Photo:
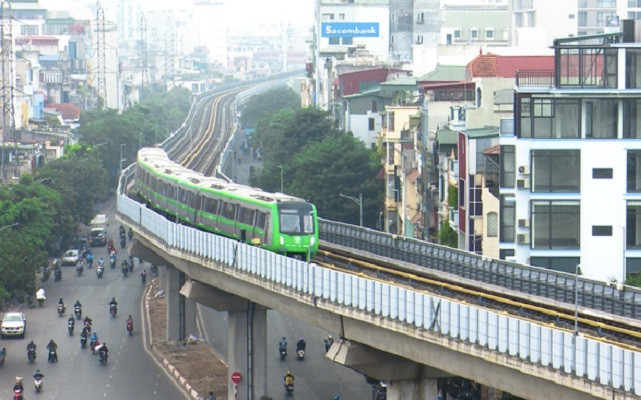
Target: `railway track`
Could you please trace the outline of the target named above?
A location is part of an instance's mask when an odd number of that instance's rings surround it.
[[[570,332],[574,332],[575,319],[577,321],[579,334],[604,342],[615,343],[634,350],[641,350],[641,321],[637,324],[627,319],[619,319],[615,316],[592,315],[588,310],[580,310],[576,319],[573,310],[567,303],[551,303],[544,298],[511,292],[507,293],[502,288],[471,281],[465,284],[446,279],[437,271],[417,266],[411,269],[405,269],[400,262],[383,261],[377,255],[355,257],[353,253],[339,252],[334,246],[330,249],[326,248],[315,258],[315,262],[331,268],[361,275],[429,293],[530,320]],[[172,150],[173,158],[189,168],[211,176],[219,165],[224,148],[234,131],[234,98],[242,88],[219,93],[203,99],[196,107],[188,128]]]

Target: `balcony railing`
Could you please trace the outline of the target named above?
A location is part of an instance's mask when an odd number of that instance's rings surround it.
[[[519,87],[536,87],[555,88],[554,71],[516,71],[516,85]]]

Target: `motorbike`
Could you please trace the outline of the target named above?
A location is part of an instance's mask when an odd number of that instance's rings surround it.
[[[36,350],[34,349],[27,351],[27,355],[29,363],[33,363],[35,361],[36,355]]]
[[[141,280],[143,287],[146,283],[146,272],[144,269],[143,272],[141,274]]]
[[[117,305],[115,304],[110,304],[110,314],[112,317],[116,317],[117,313]]]
[[[100,345],[100,341],[97,339],[94,341],[90,341],[90,349],[95,355],[96,351],[96,347]]]
[[[73,320],[69,320],[68,325],[68,332],[70,336],[74,334],[73,333],[75,326],[75,322],[74,324]]]
[[[24,400],[23,394],[23,390],[21,389],[14,389],[14,393],[13,398],[15,400]]]
[[[64,315],[66,308],[64,304],[58,304],[58,308],[57,310],[59,317],[62,317]]]
[[[128,272],[129,270],[127,265],[125,264],[123,264],[123,266],[121,268],[122,273],[123,277],[127,277],[128,276]]]
[[[116,259],[115,257],[111,257],[110,260],[110,266],[113,270],[115,268],[116,264]]]
[[[151,273],[155,275],[153,276],[158,276],[158,268],[157,266],[152,264],[150,268]]]
[[[129,260],[128,264],[129,270],[129,272],[133,272],[134,266],[134,261],[133,256],[130,255],[128,258]]]
[[[82,310],[81,306],[74,306],[74,311],[76,319],[81,319],[82,315]]]
[[[81,348],[84,349],[86,347],[87,339],[86,335],[82,335],[80,338]]]
[[[287,353],[286,349],[282,348],[279,351],[280,356],[280,360],[283,361],[286,359]]]
[[[87,332],[90,333],[91,333],[92,326],[91,322],[87,321],[85,321],[84,324],[84,326]]]
[[[57,352],[55,349],[49,349],[48,356],[48,361],[51,363],[56,362],[58,361]]]
[[[89,253],[86,258],[87,264],[88,264],[88,268],[92,268],[93,261],[94,257],[92,253]]]
[[[97,278],[102,278],[104,273],[104,266],[100,265],[99,265],[96,270]]]
[[[61,269],[59,268],[57,268],[54,273],[54,281],[57,282],[61,281],[62,277]]]
[[[128,232],[128,239],[131,241],[133,237],[133,230],[130,228]]]
[[[78,264],[76,268],[77,276],[82,276],[83,274],[84,269],[82,265],[83,264]]]
[[[108,253],[112,253],[110,252],[115,251],[115,248],[113,243],[110,239],[107,246]]]
[[[126,240],[125,236],[121,236],[120,241],[121,248],[125,248],[126,246]]]
[[[131,336],[133,333],[133,321],[129,321],[129,319],[126,324],[126,328],[129,335]]]
[[[42,390],[43,382],[43,378],[34,378],[34,384],[36,392],[38,393]]]
[[[103,351],[99,351],[99,363],[102,365],[107,365],[108,355],[107,353]]]
[[[292,383],[288,384],[283,385],[285,386],[286,395],[289,395],[293,394],[294,388],[294,384]]]
[[[5,359],[6,353],[6,352],[4,353],[0,353],[0,367],[4,366]]]
[[[298,349],[297,352],[297,359],[299,360],[303,360],[305,356],[305,350],[303,349]]]

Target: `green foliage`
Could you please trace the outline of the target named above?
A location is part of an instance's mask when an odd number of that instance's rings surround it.
[[[437,236],[438,243],[453,248],[458,248],[458,235],[451,227],[448,221],[441,223],[440,229]]]
[[[266,118],[268,119],[282,109],[290,109],[294,110],[300,108],[300,97],[294,91],[287,87],[276,89],[251,97],[247,102],[242,109],[242,120],[245,126],[251,128],[256,128],[259,122]]]
[[[376,226],[384,193],[383,184],[375,179],[380,167],[380,160],[375,153],[365,148],[364,144],[347,133],[334,130],[327,113],[315,108],[294,110],[283,110],[273,115],[271,119],[262,121],[254,135],[252,144],[257,146],[263,157],[263,169],[250,178],[251,184],[269,191],[280,191],[281,167],[282,167],[285,192],[306,199],[316,205],[320,216],[330,219],[355,224],[359,224],[359,205],[355,202],[340,196],[340,194],[357,198],[362,194],[364,225],[372,227]]]
[[[450,207],[457,208],[458,206],[458,187],[452,185],[448,185],[448,206]]]
[[[641,274],[631,274],[626,278],[625,283],[627,285],[639,287],[641,287]]]
[[[96,149],[98,159],[108,174],[110,187],[115,187],[121,163],[120,156],[122,147],[123,168],[134,162],[139,147],[150,146],[166,139],[170,133],[176,130],[187,116],[191,102],[191,93],[183,88],[175,88],[165,93],[158,93],[152,90],[147,91],[148,97],[138,105],[127,110],[121,116],[115,110],[102,110],[83,112],[80,119],[81,125],[76,132],[83,142]]]

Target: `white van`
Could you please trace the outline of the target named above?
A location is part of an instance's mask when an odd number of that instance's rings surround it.
[[[107,215],[103,214],[97,214],[90,222],[90,226],[94,227],[107,226],[109,225],[109,219]]]

